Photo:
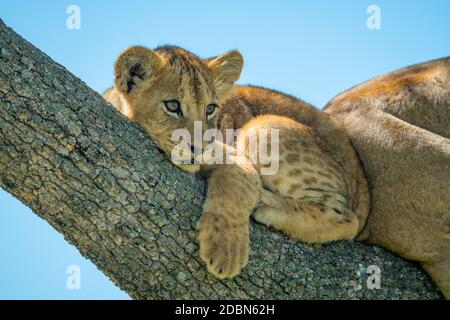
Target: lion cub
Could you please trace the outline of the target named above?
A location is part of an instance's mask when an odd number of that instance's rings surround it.
[[[209,271],[219,278],[233,277],[246,265],[248,258],[249,232],[249,220],[251,213],[256,220],[281,231],[296,239],[307,242],[321,242],[353,238],[363,229],[367,217],[369,204],[366,180],[356,154],[351,145],[345,130],[330,116],[321,112],[304,102],[284,94],[256,87],[233,86],[240,76],[244,60],[239,52],[231,51],[220,56],[203,60],[182,48],[166,46],[152,50],[142,47],[131,47],[121,54],[115,65],[115,87],[104,93],[104,97],[125,115],[140,124],[149,134],[160,149],[170,156],[178,142],[172,140],[172,133],[178,129],[185,129],[194,136],[195,124],[200,122],[203,134],[209,129],[217,129],[225,135],[227,129],[240,129],[237,138],[254,131],[278,132],[278,140],[267,138],[267,149],[277,150],[278,170],[268,175],[261,175],[262,170],[267,164],[260,161],[250,161],[247,147],[242,160],[229,164],[176,163],[179,167],[190,172],[201,172],[208,176],[208,190],[202,216],[198,224],[199,231],[200,255],[207,265]],[[190,158],[195,159],[195,154],[204,152],[210,141],[199,143],[189,142]],[[234,147],[223,144],[223,148],[227,150]]]

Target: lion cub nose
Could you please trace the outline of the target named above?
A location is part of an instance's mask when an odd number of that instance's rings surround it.
[[[203,153],[204,150],[203,147],[202,147],[195,145],[189,143],[188,145],[190,148],[192,153],[195,154],[199,154]]]

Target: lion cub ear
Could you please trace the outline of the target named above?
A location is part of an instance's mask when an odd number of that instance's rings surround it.
[[[121,93],[126,96],[133,92],[143,81],[150,78],[154,74],[155,74],[162,65],[162,59],[156,52],[141,46],[135,46],[127,49],[121,54],[115,64],[115,88]]]
[[[214,58],[207,60],[207,64],[211,71],[213,76],[213,84],[216,90],[219,95],[227,93],[232,87],[235,81],[239,79],[243,67],[244,61],[242,55],[237,51],[231,51],[224,54]]]

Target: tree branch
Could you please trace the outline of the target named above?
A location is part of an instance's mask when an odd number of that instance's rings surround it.
[[[263,226],[252,223],[250,263],[238,277],[221,282],[208,274],[198,255],[195,226],[204,200],[205,182],[199,177],[182,172],[176,168],[159,152],[143,130],[120,115],[97,94],[78,79],[15,33],[0,20],[0,186],[20,200],[60,232],[117,285],[134,298],[162,299],[167,298],[354,298],[435,298],[439,296],[433,284],[417,266],[392,255],[381,249],[354,242],[342,242],[319,246],[301,244]],[[381,268],[381,290],[369,290],[366,285],[367,275],[364,268],[374,264]]]

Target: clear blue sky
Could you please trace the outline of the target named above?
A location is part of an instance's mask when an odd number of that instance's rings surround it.
[[[333,96],[351,86],[377,75],[408,65],[450,55],[450,0],[411,1],[375,1],[355,0],[333,1],[318,0],[310,1],[240,1],[236,0],[218,1],[164,1],[160,0],[140,1],[14,1],[0,1],[0,17],[17,32],[99,92],[112,85],[114,61],[122,50],[131,45],[142,45],[153,47],[164,44],[173,44],[186,48],[203,57],[214,56],[230,49],[239,49],[247,60],[240,83],[260,85],[276,89],[298,96],[320,108]],[[81,257],[75,248],[64,241],[63,237],[16,200],[0,190],[0,298],[27,298],[92,299],[103,298],[128,299],[127,295],[118,289],[88,261]],[[66,29],[66,9],[73,3],[81,8],[81,30]],[[367,7],[373,3],[381,8],[381,30],[370,30],[366,27]],[[69,290],[66,285],[68,265],[79,265],[81,272],[81,290]]]

